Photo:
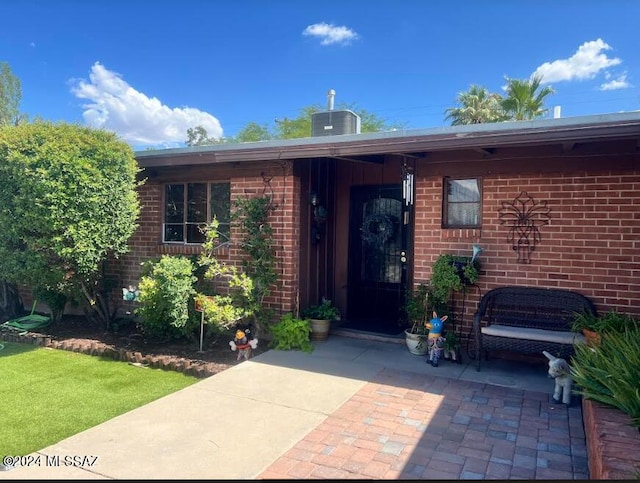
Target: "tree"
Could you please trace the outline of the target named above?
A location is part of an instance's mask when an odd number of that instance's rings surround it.
[[[251,142],[264,141],[272,139],[273,137],[267,125],[261,125],[254,122],[250,122],[241,130],[235,138],[231,138],[232,141],[237,143],[246,142]]]
[[[312,130],[312,115],[323,110],[317,104],[301,108],[298,117],[291,119],[285,118],[280,120],[276,119],[274,128],[253,122],[248,123],[239,133],[236,137],[230,137],[217,140],[208,137],[206,130],[201,125],[187,130],[187,146],[208,145],[222,143],[232,143],[262,141],[273,139],[293,139],[310,137]],[[376,115],[354,105],[341,104],[337,109],[342,110],[350,109],[361,118],[361,133],[376,132],[394,129],[402,129],[404,124],[396,123],[390,123]]]
[[[542,77],[537,75],[527,80],[522,80],[507,78],[506,96],[501,102],[502,107],[510,118],[517,121],[522,120],[532,120],[541,117],[547,113],[548,109],[544,108],[544,102],[546,97],[555,92],[550,86],[541,88]]]
[[[139,211],[139,202],[136,189],[140,184],[136,179],[138,168],[132,149],[112,133],[63,123],[38,123],[0,127],[0,178],[3,184],[0,194],[0,279],[32,288],[35,293],[41,291],[67,294],[87,303],[87,316],[104,323],[108,329],[116,316],[110,305],[108,280],[102,276],[106,261],[127,251],[127,242],[134,232]]]
[[[5,125],[16,125],[25,120],[26,116],[19,113],[19,107],[22,97],[21,83],[19,79],[14,76],[8,63],[4,62],[0,62],[0,126]]]
[[[320,108],[316,105],[312,105],[301,108],[297,118],[291,119],[285,118],[281,120],[276,119],[275,136],[276,139],[295,139],[309,137],[311,136],[312,128],[312,117],[316,112],[320,112]]]
[[[491,93],[484,87],[476,85],[471,85],[468,91],[459,93],[457,99],[459,107],[450,108],[445,111],[445,120],[451,120],[451,125],[464,125],[497,122],[502,121],[506,119],[500,103],[502,98],[499,94]]]
[[[211,145],[221,143],[217,139],[208,137],[208,133],[204,127],[200,125],[191,128],[187,128],[187,139],[185,143],[188,146],[192,146]]]

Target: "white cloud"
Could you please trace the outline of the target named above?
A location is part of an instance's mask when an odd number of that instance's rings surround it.
[[[627,88],[632,86],[627,80],[627,73],[623,73],[617,78],[601,84],[599,89],[603,91],[612,90],[622,89]],[[607,74],[606,79],[608,79],[612,76],[608,75]]]
[[[337,26],[323,22],[311,25],[310,25],[303,31],[303,35],[316,37],[321,39],[321,45],[342,44],[349,44],[351,40],[359,38],[356,32],[344,26]]]
[[[618,58],[609,58],[604,51],[612,48],[601,39],[596,40],[583,43],[578,49],[575,54],[567,59],[561,59],[544,63],[537,68],[533,75],[541,75],[545,83],[561,81],[593,79],[600,72],[605,69],[620,64],[622,61]]]
[[[120,75],[105,68],[97,62],[92,66],[88,82],[83,79],[73,81],[71,92],[80,99],[86,99],[90,102],[83,105],[84,110],[83,115],[85,122],[92,127],[105,129],[115,132],[127,142],[133,145],[143,145],[152,146],[182,143],[187,139],[187,129],[200,125],[205,128],[209,137],[220,138],[223,133],[219,120],[207,113],[194,108],[171,108],[163,104],[156,98],[151,98],[133,88],[122,79]]]

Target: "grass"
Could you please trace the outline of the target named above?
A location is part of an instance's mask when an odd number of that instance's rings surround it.
[[[34,347],[29,345],[2,342],[0,350],[0,393],[2,397],[2,412],[0,416],[0,456],[11,455],[27,455],[138,407],[195,383],[197,379],[177,372],[137,367],[124,362],[66,351]]]

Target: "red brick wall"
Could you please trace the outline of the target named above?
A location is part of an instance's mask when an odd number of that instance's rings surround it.
[[[620,410],[616,408],[587,399],[583,399],[582,404],[584,425],[589,463],[589,480],[632,480],[640,474],[640,433],[637,427],[632,424],[631,417]]]
[[[469,289],[465,306],[464,326],[470,327],[473,312],[480,296],[492,288],[507,285],[528,285],[575,290],[591,298],[600,313],[612,309],[640,316],[640,195],[640,175],[629,172],[608,172],[552,174],[483,177],[483,191],[482,228],[475,230],[450,230],[441,228],[442,177],[418,177],[416,181],[415,214],[415,282],[428,280],[431,275],[431,266],[441,253],[472,255],[472,244],[477,243],[484,249],[479,258],[482,265],[481,277],[476,286]],[[537,202],[546,202],[550,210],[550,224],[540,227],[541,240],[530,256],[531,264],[516,263],[516,254],[507,240],[509,229],[500,224],[499,211],[503,202],[512,202],[524,190]],[[456,294],[457,308],[461,305],[461,294]]]
[[[276,268],[281,283],[274,288],[266,300],[267,305],[279,312],[285,312],[294,310],[297,292],[299,239],[299,179],[289,174],[271,177],[269,190],[261,176],[231,178],[231,201],[243,197],[259,196],[266,192],[272,195],[276,208],[271,217],[277,261]],[[184,245],[162,244],[162,184],[149,182],[138,189],[142,207],[137,229],[129,244],[131,250],[112,265],[111,272],[120,274],[123,287],[130,285],[138,286],[140,279],[141,265],[144,261],[164,254],[179,255],[195,255],[201,252],[201,245]],[[233,229],[231,236],[232,240],[230,245],[219,248],[217,254],[220,259],[232,263],[239,264],[244,255],[234,242],[239,236],[237,229]],[[136,303],[123,303],[125,310],[134,310]]]

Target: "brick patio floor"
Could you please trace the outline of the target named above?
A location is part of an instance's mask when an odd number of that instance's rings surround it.
[[[549,402],[549,394],[425,375],[385,368],[376,377],[259,475],[260,479],[580,479],[588,479],[587,452],[580,403],[569,408]]]

